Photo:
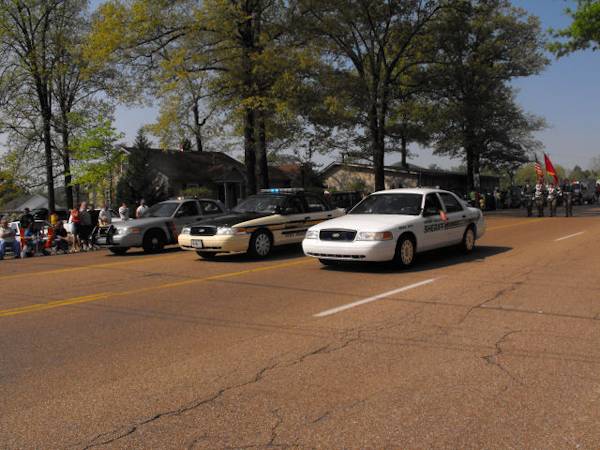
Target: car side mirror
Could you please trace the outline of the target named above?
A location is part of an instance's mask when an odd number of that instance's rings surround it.
[[[176,212],[175,217],[183,217],[185,215],[185,211],[181,209]]]

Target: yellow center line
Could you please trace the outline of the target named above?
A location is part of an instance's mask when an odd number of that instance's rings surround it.
[[[227,273],[200,278],[196,278],[153,286],[117,292],[106,292],[77,297],[45,303],[41,303],[3,310],[0,310],[0,317],[6,317],[35,312],[77,304],[97,301],[155,291],[166,289],[176,288],[197,283],[207,282],[266,271],[290,267],[311,262],[313,260],[306,258],[301,259],[303,260],[266,266],[234,272]]]
[[[73,272],[91,269],[99,269],[116,266],[126,265],[140,262],[140,263],[177,258],[181,258],[182,254],[181,252],[176,255],[167,255],[148,257],[136,258],[132,260],[131,257],[126,257],[127,260],[115,262],[87,265],[76,267],[70,267],[37,272],[29,272],[10,275],[0,277],[0,281],[34,276],[35,277],[46,275],[51,275],[63,273]]]

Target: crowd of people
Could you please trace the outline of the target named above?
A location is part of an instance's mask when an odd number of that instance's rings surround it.
[[[99,211],[86,202],[82,202],[79,206],[70,210],[66,222],[60,219],[58,214],[54,210],[48,213],[46,220],[36,221],[29,208],[25,208],[22,215],[18,216],[18,220],[10,223],[7,217],[0,218],[0,259],[1,261],[9,251],[15,258],[24,258],[39,255],[49,255],[61,253],[75,253],[85,251],[91,251],[96,249],[92,237],[96,226],[108,226],[117,218],[106,203]],[[124,221],[131,219],[128,206],[124,203],[118,208],[118,219]],[[135,210],[135,218],[141,218],[148,208],[143,198]]]

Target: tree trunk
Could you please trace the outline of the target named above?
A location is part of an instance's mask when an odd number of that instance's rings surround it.
[[[247,186],[247,194],[250,195],[255,194],[257,190],[256,181],[256,163],[255,132],[255,114],[253,108],[246,108],[244,120],[244,146]]]
[[[407,141],[405,135],[401,136],[401,155],[402,159],[401,160],[401,164],[403,168],[408,168],[407,157],[407,151],[408,153],[407,145]]]
[[[201,133],[202,128],[200,122],[200,116],[199,111],[198,100],[194,100],[193,108],[192,108],[194,120],[194,133],[196,144],[196,150],[201,153],[203,150],[202,135],[202,131]]]
[[[43,135],[45,159],[46,177],[46,183],[48,198],[48,211],[55,211],[55,195],[54,186],[52,145],[51,136],[51,110],[42,111],[43,121]]]
[[[73,197],[72,176],[70,172],[70,150],[69,143],[70,139],[66,114],[63,114],[62,121],[61,137],[62,139],[63,150],[62,161],[63,159],[64,176],[65,192],[67,208],[69,209],[73,209]]]
[[[260,188],[265,189],[270,187],[268,168],[266,133],[266,125],[264,116],[264,112],[260,111],[258,113],[258,142],[257,163],[258,183]]]

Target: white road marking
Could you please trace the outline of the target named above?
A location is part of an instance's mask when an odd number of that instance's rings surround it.
[[[585,233],[583,230],[582,232],[580,232],[569,235],[556,239],[555,238],[555,242],[561,241],[564,240],[581,235]]]
[[[314,315],[314,317],[324,317],[338,313],[359,306],[369,303],[403,292],[422,286],[433,283],[436,279],[429,279],[390,291],[371,297],[351,303],[327,310],[326,310]]]

